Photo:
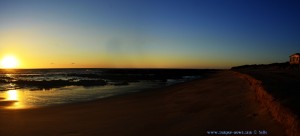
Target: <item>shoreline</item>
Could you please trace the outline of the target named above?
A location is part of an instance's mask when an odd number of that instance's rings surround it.
[[[184,82],[202,77],[205,75],[215,71],[216,70],[196,69],[187,70],[189,69],[100,69],[93,70],[89,69],[88,70],[80,69],[52,70],[36,70],[26,69],[28,70],[13,71],[16,73],[11,75],[2,74],[0,78],[0,82],[2,85],[0,89],[0,97],[5,98],[0,100],[0,108],[4,108],[1,105],[10,104],[7,102],[2,102],[13,100],[19,102],[7,108],[16,108],[14,109],[22,108],[46,106],[56,104],[79,102],[87,100],[96,99],[109,96],[138,91],[150,88],[153,89],[171,85],[180,82]]]
[[[72,104],[59,105],[51,107],[46,107],[34,109],[12,110],[6,110],[0,109],[0,119],[2,123],[0,125],[0,135],[64,135],[62,136],[71,135],[207,135],[207,131],[242,131],[265,130],[270,134],[280,134],[284,135],[284,131],[277,122],[273,120],[266,110],[262,109],[260,105],[255,100],[254,94],[247,82],[241,79],[230,71],[218,71],[205,78],[158,89],[123,95],[87,102]]]
[[[128,92],[117,94],[111,96],[95,99],[85,100],[72,102],[59,104],[53,104],[41,106],[26,106],[26,108],[9,108],[8,106],[13,104],[19,101],[13,100],[7,100],[3,97],[0,97],[0,111],[1,109],[10,110],[25,110],[38,109],[54,107],[65,106],[72,105],[76,105],[84,103],[91,103],[101,101],[105,99],[108,99],[116,97],[124,97],[132,95],[137,95],[141,93],[153,92],[158,91],[164,90],[168,90],[169,87],[171,87],[187,83],[187,82],[191,82],[203,79],[205,76],[202,77],[197,79],[194,79],[183,82],[179,82],[171,85],[167,85],[155,88],[140,88],[139,91],[135,92]],[[207,77],[207,74],[206,75]]]

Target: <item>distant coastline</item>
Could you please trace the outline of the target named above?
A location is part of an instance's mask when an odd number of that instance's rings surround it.
[[[256,70],[299,70],[299,65],[292,65],[288,62],[281,62],[283,63],[279,63],[265,64],[255,64],[247,65],[235,66],[230,69],[232,70],[253,70],[251,71]]]

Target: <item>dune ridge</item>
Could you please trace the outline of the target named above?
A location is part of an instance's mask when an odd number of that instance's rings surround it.
[[[287,135],[292,136],[299,136],[300,134],[299,120],[297,116],[289,109],[285,107],[279,102],[270,94],[266,91],[262,84],[262,82],[248,75],[236,72],[235,73],[235,74],[244,79],[248,81],[250,85],[254,90],[255,92],[257,102],[258,101],[269,111],[276,121],[277,121],[285,128]]]

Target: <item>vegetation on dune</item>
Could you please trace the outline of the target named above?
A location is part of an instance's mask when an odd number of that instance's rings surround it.
[[[282,62],[284,63],[280,63],[264,64],[259,64],[247,65],[237,66],[230,68],[233,70],[299,70],[299,65],[292,65],[288,63],[290,62]]]

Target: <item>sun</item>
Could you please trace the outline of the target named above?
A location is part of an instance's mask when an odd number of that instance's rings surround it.
[[[1,66],[4,68],[16,68],[17,67],[19,63],[17,59],[15,58],[17,57],[11,56],[6,56],[2,59],[1,64]]]

